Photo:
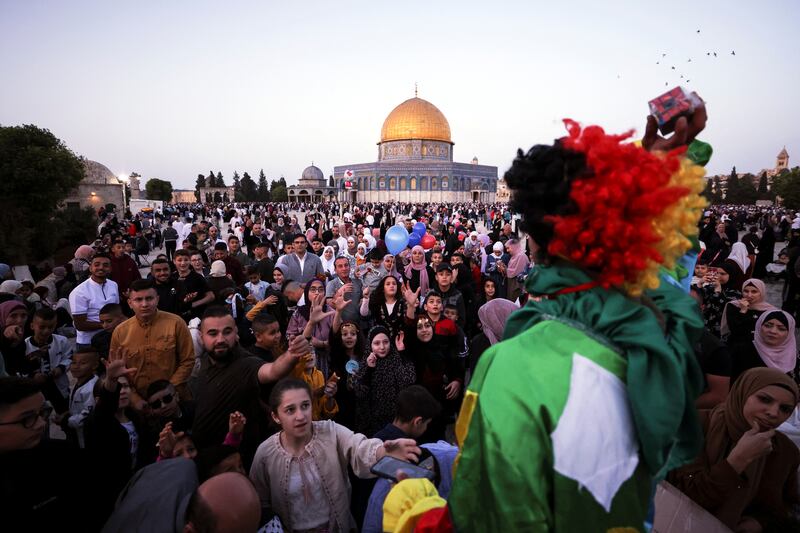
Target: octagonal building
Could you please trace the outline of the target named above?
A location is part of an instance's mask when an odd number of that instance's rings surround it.
[[[401,103],[391,111],[383,123],[376,162],[334,166],[334,177],[338,200],[352,202],[383,202],[390,201],[413,202],[495,202],[498,178],[497,167],[479,164],[476,157],[469,163],[454,162],[450,126],[444,114],[432,103],[416,96]]]

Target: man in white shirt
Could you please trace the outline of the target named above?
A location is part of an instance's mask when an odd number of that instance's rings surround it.
[[[117,283],[107,278],[111,272],[111,259],[107,254],[99,253],[93,257],[89,267],[90,277],[73,289],[69,296],[69,304],[77,334],[76,342],[78,347],[90,347],[91,340],[94,335],[103,329],[99,319],[100,309],[108,303],[120,303]]]

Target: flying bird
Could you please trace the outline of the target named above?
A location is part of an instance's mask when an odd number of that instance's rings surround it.
[[[717,57],[717,53],[715,52],[713,53],[714,57]]]
[[[692,59],[691,58],[686,61],[688,62],[692,62]]]
[[[680,75],[680,78],[684,78],[684,76],[682,75]]]
[[[734,56],[736,55],[734,50],[733,52],[732,50],[731,55],[735,55]]]
[[[707,56],[710,56],[711,55],[710,51],[708,54],[707,52]]]
[[[691,81],[689,79],[688,78],[686,81],[687,83]]]
[[[699,28],[696,32],[696,33],[700,33],[700,32]]]
[[[671,69],[674,70],[675,70],[675,66],[672,66]]]
[[[657,65],[661,63],[659,61],[658,60],[656,63]]]
[[[665,57],[666,55],[666,53],[662,53],[662,57]]]

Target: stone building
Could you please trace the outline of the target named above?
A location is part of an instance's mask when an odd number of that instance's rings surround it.
[[[471,164],[454,162],[450,126],[444,114],[432,103],[416,96],[403,102],[392,110],[383,123],[376,162],[341,165],[334,167],[334,180],[337,190],[337,197],[340,201],[359,202],[383,202],[395,200],[403,202],[463,202],[468,201],[495,202],[497,188],[497,167],[478,164],[476,157]]]
[[[312,165],[304,169],[297,185],[288,186],[288,199],[292,202],[314,202],[331,201],[336,198],[336,188],[326,180],[322,170],[315,166],[312,161]]]
[[[63,202],[64,207],[78,207],[82,208],[90,206],[97,209],[108,204],[112,204],[121,209],[124,201],[124,184],[118,177],[105,166],[97,162],[83,158],[85,176],[78,186]]]
[[[785,171],[790,170],[789,163],[789,155],[785,146],[776,157],[776,162],[774,168],[765,168],[755,172],[744,172],[736,171],[740,178],[747,176],[752,180],[755,187],[758,187],[762,176],[766,175],[768,188],[771,188],[774,178]],[[727,190],[727,182],[730,176],[726,174],[707,176],[708,181],[718,178],[721,186],[723,190]]]
[[[177,189],[179,190],[173,190],[172,194],[171,203],[175,204],[180,203],[193,203],[197,202],[194,190]]]
[[[511,197],[510,192],[505,182],[504,178],[500,178],[497,183],[496,201],[508,203]]]

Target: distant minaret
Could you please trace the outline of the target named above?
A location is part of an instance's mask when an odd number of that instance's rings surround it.
[[[778,155],[776,161],[776,166],[775,170],[776,174],[781,172],[784,170],[788,170],[789,166],[789,155],[787,151],[785,146]]]
[[[140,187],[140,182],[139,178],[141,177],[138,173],[132,172],[129,177],[129,184],[131,199],[140,199],[141,194]]]

